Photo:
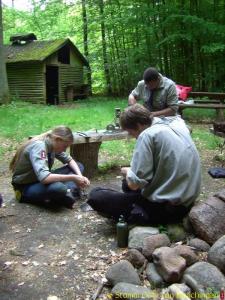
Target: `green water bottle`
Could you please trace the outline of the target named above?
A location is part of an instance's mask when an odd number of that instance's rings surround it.
[[[117,236],[117,246],[121,248],[123,248],[127,247],[128,243],[128,225],[124,218],[125,217],[121,215],[119,218],[119,220],[116,226]]]

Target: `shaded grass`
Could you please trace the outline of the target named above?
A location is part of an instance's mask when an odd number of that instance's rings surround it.
[[[193,139],[203,151],[205,148],[209,150],[215,150],[215,149],[220,147],[223,142],[223,139],[216,136],[211,133],[210,134],[209,128],[205,128],[203,129],[202,127],[196,126],[192,134],[192,137]]]
[[[183,118],[191,122],[198,123],[211,123],[216,120],[216,113],[215,109],[196,109],[190,108],[188,109],[184,109],[183,112]]]

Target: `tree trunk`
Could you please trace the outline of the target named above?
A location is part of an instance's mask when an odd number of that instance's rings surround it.
[[[84,50],[84,54],[88,60],[89,58],[88,40],[88,24],[86,8],[86,0],[82,0],[82,9],[83,27],[83,38]],[[87,79],[90,91],[90,95],[92,95],[92,82],[91,71],[89,67],[87,74]]]
[[[7,76],[6,68],[4,51],[3,42],[3,31],[2,12],[2,1],[0,0],[0,104],[4,104],[9,102],[9,92]]]
[[[103,0],[99,0],[99,4],[101,21],[101,27],[102,45],[103,56],[104,66],[104,70],[107,87],[107,94],[110,95],[112,94],[112,89],[110,76],[109,65],[107,56],[107,52],[106,35],[105,29],[104,14],[104,4]]]

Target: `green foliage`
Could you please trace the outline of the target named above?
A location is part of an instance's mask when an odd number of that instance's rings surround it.
[[[225,74],[225,19],[224,0],[211,1],[189,0],[181,1],[162,1],[114,0],[104,1],[84,0],[87,15],[86,22],[88,30],[87,44],[89,53],[88,58],[92,70],[93,90],[96,94],[111,90],[113,94],[119,95],[128,93],[142,77],[143,70],[150,65],[158,67],[161,71],[178,83],[192,85],[194,90],[223,91]],[[18,32],[35,32],[39,39],[70,38],[82,52],[84,45],[82,9],[81,0],[75,1],[49,0],[30,0],[33,8],[29,11],[22,11],[4,7],[4,30],[5,42],[8,43],[10,35],[15,33],[15,27]]]
[[[168,233],[167,228],[165,225],[160,224],[158,227],[160,233],[163,234],[163,233],[166,234]]]
[[[111,90],[114,95],[127,95],[141,78],[144,69],[150,65],[158,67],[161,72],[172,78],[175,82],[193,86],[193,90],[221,91],[225,89],[224,79],[225,75],[225,13],[223,0],[205,1],[194,1],[190,0],[178,1],[141,1],[113,0],[107,1],[85,0],[85,5],[87,17],[88,38],[86,42],[88,47],[88,59],[92,68],[93,90],[96,94]],[[82,8],[81,1],[43,0],[30,0],[33,8],[29,11],[20,11],[4,7],[4,30],[5,42],[9,42],[9,36],[15,33],[15,28],[20,32],[35,32],[39,39],[71,38],[82,53],[84,44]]]

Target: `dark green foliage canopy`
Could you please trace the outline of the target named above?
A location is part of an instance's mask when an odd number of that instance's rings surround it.
[[[149,66],[154,66],[167,76],[180,84],[192,86],[194,90],[224,92],[225,88],[225,0],[129,0],[85,0],[75,1],[53,0],[32,1],[33,5],[32,11],[19,11],[5,7],[3,16],[4,20],[5,36],[7,43],[15,27],[22,32],[34,32],[41,39],[49,39],[70,37],[79,49],[83,48],[91,66],[94,92],[106,92],[119,95],[128,93],[142,77],[144,69]]]

